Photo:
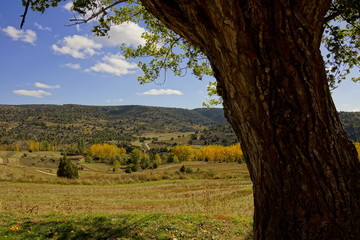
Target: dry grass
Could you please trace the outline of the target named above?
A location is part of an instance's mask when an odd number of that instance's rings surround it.
[[[253,211],[252,185],[246,168],[244,164],[228,163],[187,162],[183,163],[163,165],[155,170],[150,170],[129,174],[123,172],[112,173],[111,168],[103,164],[85,164],[79,180],[69,180],[57,178],[54,174],[57,169],[19,166],[0,165],[0,235],[9,239],[36,239],[41,236],[45,239],[49,236],[53,236],[57,239],[76,239],[79,234],[85,239],[94,239],[94,235],[110,237],[108,239],[240,239],[250,239]],[[183,165],[192,168],[195,172],[191,174],[180,173],[179,169]],[[124,224],[130,226],[124,233],[121,228]],[[8,231],[14,227],[21,226],[20,230]],[[142,238],[138,238],[140,233],[144,234]]]
[[[252,191],[248,188],[251,185],[249,181],[236,179],[223,179],[221,180],[171,180],[141,183],[116,185],[71,185],[49,184],[6,182],[0,182],[1,193],[0,200],[2,210],[23,213],[49,213],[53,212],[66,213],[98,212],[115,214],[134,213],[196,213],[230,215],[236,215],[249,218],[253,215],[253,208]]]
[[[134,213],[172,213],[220,214],[235,215],[250,218],[253,214],[253,203],[251,185],[248,172],[244,164],[226,163],[186,162],[182,163],[162,165],[157,169],[128,174],[123,172],[113,173],[111,166],[103,164],[83,164],[84,170],[80,171],[80,180],[69,180],[56,177],[56,168],[44,168],[23,166],[0,165],[0,210],[17,212],[24,214],[31,214],[56,212],[61,213],[75,213],[90,212],[115,214]],[[192,168],[194,173],[190,174],[182,173],[179,170],[182,165]]]
[[[95,163],[87,164],[79,164],[84,169],[79,172],[80,176],[80,180],[70,180],[57,178],[56,175],[57,167],[48,167],[26,166],[22,165],[18,166],[8,165],[0,165],[0,180],[28,182],[47,183],[76,184],[115,184],[128,183],[174,179],[217,179],[240,178],[248,179],[249,174],[244,164],[233,163],[193,162],[186,162],[182,163],[161,165],[158,169],[152,170],[146,170],[130,174],[125,173],[123,170],[113,173],[112,166],[104,164]],[[178,171],[182,165],[192,168],[194,172],[193,174],[185,174]]]

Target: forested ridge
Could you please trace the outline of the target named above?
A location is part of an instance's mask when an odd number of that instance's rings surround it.
[[[68,105],[0,105],[0,144],[11,144],[17,141],[26,141],[30,140],[54,142],[57,144],[70,144],[77,143],[81,138],[86,143],[100,143],[112,141],[131,141],[145,133],[153,133],[158,134],[176,132],[194,132],[203,130],[208,127],[226,123],[223,114],[222,109],[213,109],[209,110],[199,109],[190,110],[177,108],[170,108],[139,106],[87,106],[67,104]],[[212,137],[210,133],[206,133],[208,137]],[[216,140],[221,140],[217,136]]]
[[[353,142],[360,142],[360,112],[339,112],[339,114],[340,118],[349,137]]]
[[[140,135],[147,132],[155,132],[159,133],[172,132],[189,132],[202,130],[203,134],[199,135],[197,139],[194,135],[193,144],[199,143],[202,141],[214,143],[219,143],[224,145],[228,142],[233,143],[235,137],[230,126],[225,120],[222,109],[218,108],[207,109],[201,108],[191,110],[178,108],[148,107],[150,106],[88,106],[68,104],[66,105],[0,105],[0,140],[1,144],[6,144],[18,140],[56,141],[67,144],[71,144],[78,141],[79,136],[90,142],[101,142],[114,140],[129,141],[133,140],[136,135]],[[352,141],[356,142],[360,142],[360,112],[340,112],[340,117],[349,136]]]
[[[194,135],[193,144],[199,143],[202,141],[222,144],[227,146],[227,141],[233,143],[235,137],[229,125],[225,120],[222,109],[218,108],[207,109],[201,108],[191,110],[178,108],[171,108],[129,105],[131,106],[90,106],[68,104],[64,105],[0,105],[0,144],[6,144],[18,140],[35,140],[60,141],[63,143],[71,144],[78,141],[79,137],[83,137],[85,140],[102,142],[114,140],[131,141],[136,136],[149,132],[159,133],[174,132],[192,132],[201,131],[203,134]],[[360,112],[340,112],[340,117],[349,136],[352,141],[356,142],[360,142]]]

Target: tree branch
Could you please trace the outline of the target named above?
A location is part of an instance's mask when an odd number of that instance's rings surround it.
[[[337,11],[333,12],[333,13],[329,15],[324,18],[324,24],[328,23],[329,22],[342,14],[342,11]]]
[[[20,25],[20,29],[22,29],[25,22],[26,17],[28,10],[31,0],[27,0],[24,12],[20,17],[22,17],[22,20]]]
[[[85,23],[86,23],[93,19],[97,17],[102,13],[103,13],[107,10],[121,3],[129,1],[127,0],[119,0],[108,6],[104,7],[101,8],[100,11],[93,13],[90,17],[82,19],[74,18],[69,20],[76,23],[73,24],[68,25],[70,26]]]

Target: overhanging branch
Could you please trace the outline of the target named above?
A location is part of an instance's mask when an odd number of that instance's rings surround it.
[[[99,16],[100,14],[105,13],[106,13],[107,10],[121,3],[127,2],[129,0],[119,0],[108,6],[104,7],[103,7],[98,11],[94,13],[89,17],[88,18],[84,18],[80,19],[75,17],[75,18],[70,19],[71,22],[75,22],[75,23],[68,25],[70,26],[80,24],[86,23]]]
[[[31,0],[27,0],[25,7],[24,13],[19,17],[22,17],[22,20],[20,25],[20,29],[22,29],[25,22],[26,17],[28,10]]]

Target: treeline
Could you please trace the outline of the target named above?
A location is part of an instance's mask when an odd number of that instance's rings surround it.
[[[203,161],[226,162],[236,162],[243,163],[243,153],[241,149],[240,144],[236,144],[231,146],[213,145],[205,146],[198,149],[191,146],[176,146],[171,149],[171,153],[168,159],[169,162],[174,162],[179,161],[177,162],[190,161]]]
[[[131,164],[138,165],[142,165],[142,168],[148,168],[147,162],[153,163],[154,162],[158,165],[166,162],[168,163],[190,161],[205,161],[228,162],[243,162],[243,153],[239,144],[229,146],[213,145],[205,146],[198,149],[191,146],[176,146],[165,152],[157,152],[153,150],[149,151],[144,151],[140,149],[136,148],[133,149],[129,152],[124,148],[109,144],[93,144],[88,150],[84,152],[84,155],[91,157],[91,161],[98,162],[106,162],[112,164],[115,160],[119,161],[121,165]]]

